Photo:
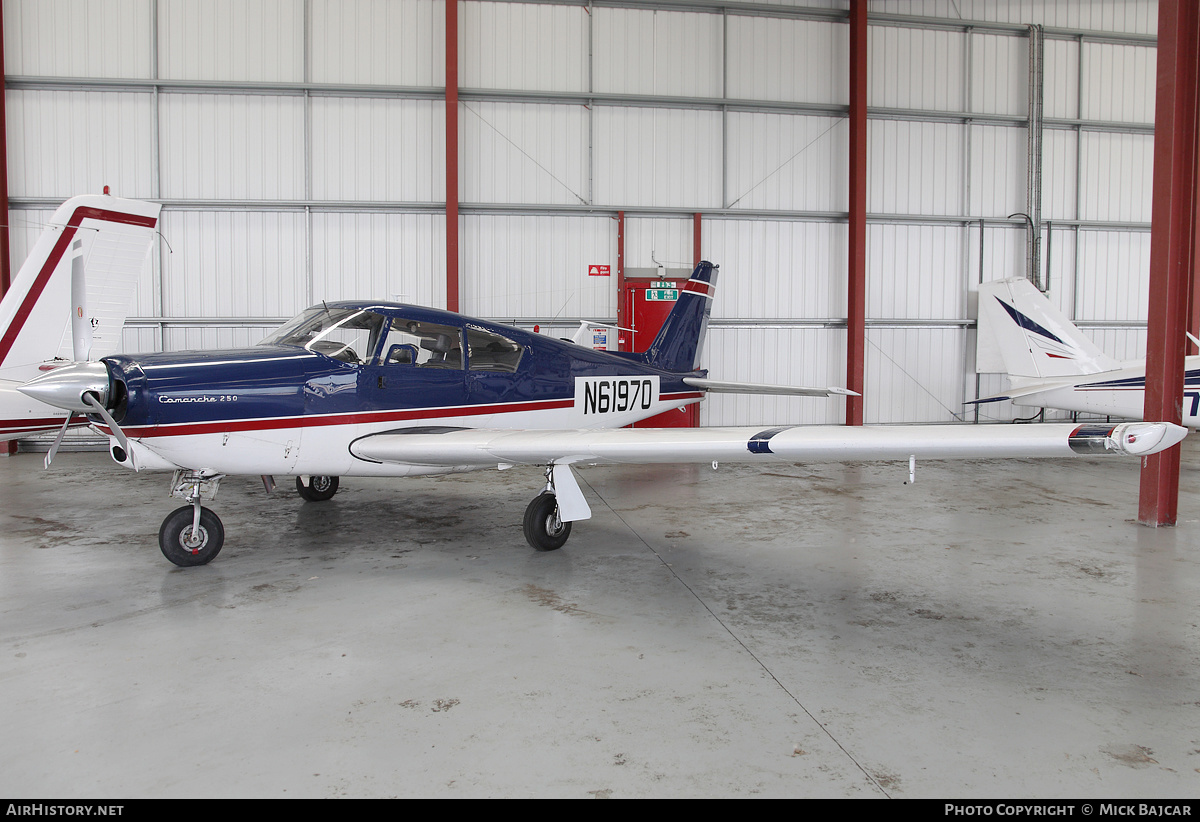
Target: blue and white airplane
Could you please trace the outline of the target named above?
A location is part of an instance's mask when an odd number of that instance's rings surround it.
[[[1011,387],[1005,394],[974,401],[980,403],[1008,400],[1019,406],[1057,409],[1137,420],[1143,417],[1145,382],[1145,360],[1118,362],[1096,346],[1026,278],[1016,278],[984,283],[979,286],[977,372],[1007,374]],[[1185,356],[1183,424],[1191,429],[1200,426],[1200,355]]]
[[[503,325],[435,309],[374,301],[323,302],[306,310],[255,347],[235,350],[119,355],[65,365],[21,384],[19,391],[44,404],[86,417],[95,429],[108,436],[111,457],[127,469],[173,471],[172,494],[187,503],[165,518],[158,537],[163,555],[179,566],[209,563],[221,550],[225,532],[217,515],[204,505],[227,475],[262,475],[269,489],[275,476],[294,476],[300,495],[313,502],[331,498],[342,476],[412,476],[527,465],[544,467],[545,487],[526,508],[523,533],[534,549],[555,550],[567,541],[572,523],[591,516],[570,466],[601,463],[742,462],[940,458],[1023,457],[1153,453],[1179,442],[1187,430],[1168,424],[993,426],[764,427],[632,430],[623,426],[702,399],[708,392],[753,392],[815,396],[849,394],[845,389],[753,385],[712,380],[698,367],[715,288],[717,267],[705,261],[697,266],[659,334],[644,353],[604,352]]]

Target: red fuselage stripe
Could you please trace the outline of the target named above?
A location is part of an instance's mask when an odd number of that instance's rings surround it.
[[[90,218],[115,223],[153,228],[156,224],[157,218],[80,206],[73,213],[62,234],[44,263],[10,324],[0,339],[0,365],[4,362],[37,301],[70,244],[82,220]],[[53,356],[55,352],[48,352],[48,356]]]
[[[490,405],[431,408],[352,413],[321,416],[301,416],[257,419],[223,420],[200,423],[166,424],[159,426],[144,426],[124,428],[126,435],[137,438],[184,436],[231,432],[378,423],[514,413],[571,408],[574,404],[573,397],[557,400]],[[661,401],[675,402],[703,398],[703,392],[680,392],[661,395]],[[101,430],[110,433],[106,426],[97,426]]]

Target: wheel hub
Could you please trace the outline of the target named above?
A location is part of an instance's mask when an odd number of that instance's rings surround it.
[[[208,538],[207,531],[202,526],[197,528],[189,528],[184,530],[180,534],[179,542],[184,549],[190,553],[195,554],[199,553],[208,542]]]

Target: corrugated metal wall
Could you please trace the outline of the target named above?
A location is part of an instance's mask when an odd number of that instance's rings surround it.
[[[702,212],[702,254],[723,268],[705,365],[718,377],[798,384],[842,384],[845,378],[848,38],[845,0],[663,3],[459,1],[460,271],[465,312],[567,332],[578,318],[616,319],[615,278],[587,277],[589,264],[616,265],[617,210],[626,211],[626,266],[691,265],[693,212]],[[442,0],[4,0],[9,161],[14,261],[18,266],[49,207],[67,196],[111,185],[116,194],[163,200],[165,242],[139,292],[125,341],[128,350],[245,344],[315,300],[366,297],[445,305],[445,11]],[[1043,269],[1055,300],[1116,357],[1141,356],[1146,312],[1156,16],[1155,2],[1096,3],[1089,0],[875,0],[870,4],[867,421],[942,421],[975,416],[964,400],[1002,389],[999,378],[974,376],[973,284],[1025,273],[1025,230],[1010,214],[1028,210],[1029,24],[1044,25]],[[705,403],[702,424],[839,422],[844,411],[837,401],[717,396]],[[1012,408],[986,406],[988,417],[1011,417]]]

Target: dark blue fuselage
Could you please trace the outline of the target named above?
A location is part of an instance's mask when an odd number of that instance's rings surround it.
[[[515,328],[434,309],[379,302],[339,302],[326,305],[328,310],[359,309],[381,316],[388,323],[426,323],[498,335],[520,347],[519,361],[511,371],[496,371],[472,364],[483,356],[465,346],[466,356],[453,366],[431,368],[386,362],[382,334],[370,350],[356,353],[360,360],[348,362],[294,345],[265,344],[244,349],[165,353],[105,358],[121,399],[115,413],[122,426],[135,429],[163,425],[240,420],[246,421],[392,411],[534,404],[568,400],[575,396],[575,377],[658,376],[663,394],[693,391],[681,379],[703,371],[669,372],[627,356],[600,351]]]

